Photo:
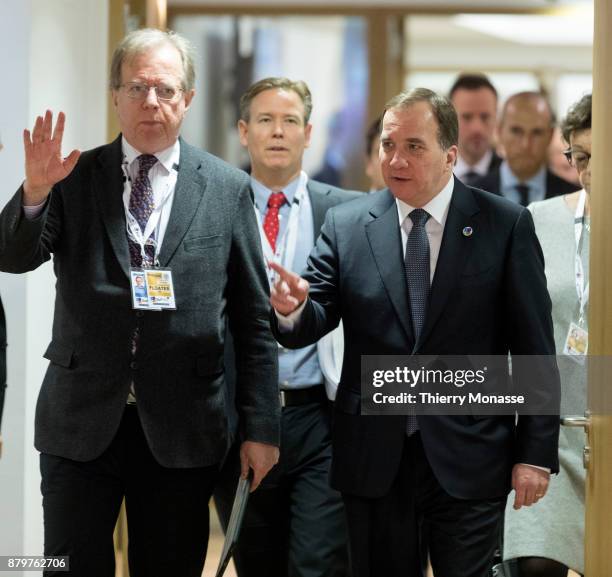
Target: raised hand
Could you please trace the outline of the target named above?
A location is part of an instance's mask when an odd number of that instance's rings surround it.
[[[25,163],[26,179],[23,186],[24,192],[23,202],[26,206],[40,204],[45,200],[54,185],[68,176],[74,168],[80,155],[79,150],[74,150],[64,159],[61,154],[61,147],[65,122],[65,116],[63,112],[59,113],[55,128],[52,134],[52,126],[53,116],[51,111],[47,110],[44,117],[38,116],[31,134],[27,128],[23,133],[25,156]]]
[[[309,288],[309,283],[298,275],[288,270],[276,263],[269,261],[268,266],[278,274],[278,278],[271,287],[271,296],[270,301],[274,309],[279,313],[285,316],[297,309],[308,296]]]

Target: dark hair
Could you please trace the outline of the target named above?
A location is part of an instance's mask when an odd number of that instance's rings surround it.
[[[311,93],[306,83],[302,81],[293,81],[287,78],[281,77],[269,77],[260,80],[251,85],[242,96],[240,100],[240,117],[243,121],[248,122],[250,118],[250,107],[251,103],[256,96],[262,92],[272,89],[280,89],[288,91],[290,90],[296,93],[300,98],[304,106],[304,121],[306,125],[309,121],[312,110],[312,98]]]
[[[578,101],[571,106],[567,114],[561,123],[561,130],[564,140],[569,144],[572,133],[591,128],[592,116],[592,94],[586,94]]]
[[[366,133],[365,141],[366,143],[366,156],[370,156],[372,145],[375,139],[380,136],[382,121],[382,116],[378,116],[370,125]]]
[[[471,91],[475,91],[484,88],[490,90],[494,95],[497,101],[498,94],[495,88],[486,75],[481,73],[461,73],[457,78],[451,88],[449,94],[449,99],[452,99],[455,92],[460,89]]]
[[[458,123],[456,111],[450,101],[445,97],[438,94],[433,91],[426,88],[414,88],[397,95],[387,102],[384,112],[393,109],[400,109],[407,108],[419,102],[424,102],[428,103],[438,123],[438,142],[443,150],[447,150],[458,143]]]

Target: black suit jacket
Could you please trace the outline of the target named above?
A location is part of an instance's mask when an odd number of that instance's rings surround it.
[[[576,191],[581,188],[563,179],[556,175],[547,168],[546,175],[546,199],[561,195],[568,194]],[[495,194],[500,195],[501,183],[499,164],[497,168],[486,175],[477,180],[473,185],[477,187]]]
[[[501,164],[503,160],[494,150],[492,155],[491,160],[487,169],[487,174],[489,174],[499,169],[499,167]]]
[[[396,202],[388,189],[330,210],[304,276],[312,287],[300,320],[291,332],[279,332],[276,317],[272,316],[273,331],[284,346],[299,347],[315,341],[343,320],[345,341],[344,364],[334,410],[332,486],[346,493],[367,497],[384,496],[396,477],[406,436],[406,416],[360,416],[361,355],[461,354],[505,355],[509,350],[516,354],[554,355],[555,350],[543,259],[530,214],[526,209],[494,195],[467,187],[456,179],[431,292],[429,307],[420,340],[415,343],[412,331]],[[521,417],[516,427],[513,417],[479,417],[468,415],[419,417],[422,442],[435,475],[446,492],[460,498],[490,498],[503,496],[509,491],[512,466],[520,462],[558,469],[557,449],[559,417]],[[468,238],[461,231],[468,225],[475,230]],[[558,393],[558,374],[554,373],[552,387]]]
[[[6,339],[6,328],[5,315],[1,299],[0,302],[0,430],[1,432],[1,427],[4,403],[7,373],[6,375],[6,348],[7,344]]]
[[[36,409],[35,444],[39,451],[82,461],[94,459],[108,447],[118,428],[132,381],[135,387],[139,416],[153,455],[166,467],[192,467],[209,465],[221,461],[233,436],[226,409],[223,355],[226,319],[237,337],[235,345],[240,359],[236,388],[237,403],[247,439],[277,444],[280,412],[277,393],[277,347],[269,330],[268,288],[247,175],[218,159],[181,141],[180,165],[171,213],[159,258],[162,267],[171,267],[176,293],[177,311],[148,312],[132,310],[129,280],[129,256],[123,200],[121,139],[82,154],[72,174],[54,188],[42,216],[30,222],[23,215],[20,189],[0,215],[0,270],[17,273],[33,270],[52,256],[57,281],[52,340],[44,356],[51,361],[42,385]],[[136,326],[140,334],[136,358],[131,357],[132,339]]]

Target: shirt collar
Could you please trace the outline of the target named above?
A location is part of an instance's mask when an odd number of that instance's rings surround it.
[[[540,190],[545,191],[546,181],[546,166],[544,165],[533,177],[528,180],[523,182],[519,180],[517,176],[513,173],[506,160],[504,160],[500,166],[500,184],[502,192],[509,190],[514,190],[517,185],[522,183],[528,185],[530,190]]]
[[[276,192],[280,191],[276,189],[274,190],[270,189],[258,180],[251,176],[251,186],[254,194],[256,206],[265,211],[268,204],[268,200],[272,192]],[[290,207],[298,191],[299,190],[305,190],[308,182],[308,177],[304,171],[301,171],[298,177],[297,177],[281,189],[287,199],[287,203]]]
[[[167,172],[170,173],[173,168],[177,168],[179,164],[180,154],[180,141],[177,139],[173,145],[163,150],[158,152],[154,155]],[[131,168],[133,163],[142,153],[133,147],[122,134],[122,148],[124,159]]]
[[[461,179],[467,172],[474,172],[480,176],[484,176],[486,175],[493,156],[493,150],[489,149],[481,159],[474,165],[469,165],[460,155],[458,157],[454,172]]]
[[[444,227],[454,188],[454,179],[452,175],[447,183],[440,192],[436,195],[425,205],[422,208],[429,213],[432,219],[437,222],[440,226]],[[398,212],[400,227],[408,216],[415,208],[396,197],[396,203]]]

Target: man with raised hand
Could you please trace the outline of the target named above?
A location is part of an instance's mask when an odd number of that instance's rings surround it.
[[[46,555],[69,555],[70,575],[85,577],[114,577],[113,531],[121,502],[125,496],[128,524],[130,573],[134,576],[174,575],[184,577],[201,577],[208,540],[208,504],[222,461],[237,432],[228,426],[223,357],[226,323],[231,329],[239,358],[235,387],[242,442],[240,448],[242,476],[252,469],[254,489],[278,459],[279,415],[276,346],[268,327],[267,278],[261,254],[248,177],[218,159],[185,143],[178,134],[194,95],[194,62],[187,41],[175,34],[145,28],[125,36],[112,59],[110,87],[122,134],[112,143],[80,154],[76,150],[63,159],[61,149],[65,118],[60,112],[54,131],[51,111],[37,119],[32,133],[25,131],[26,179],[0,215],[0,270],[17,274],[33,270],[52,257],[57,281],[52,340],[44,356],[50,360],[36,408],[35,445],[40,452]],[[151,298],[137,301],[132,296],[137,277],[144,277]]]

